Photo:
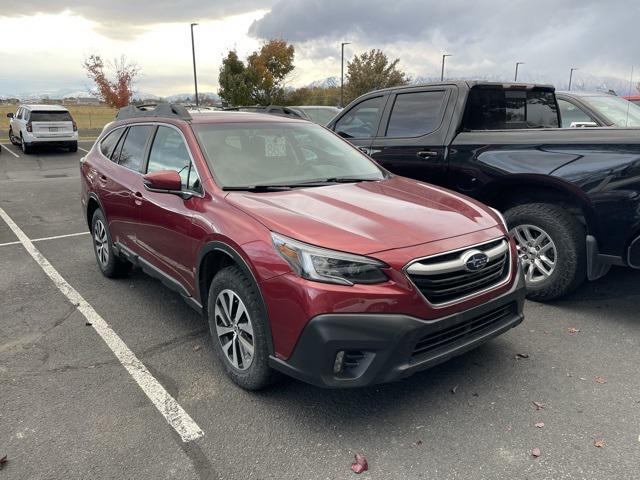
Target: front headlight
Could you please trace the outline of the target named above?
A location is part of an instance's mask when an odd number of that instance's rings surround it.
[[[503,225],[507,231],[508,233],[509,229],[506,222],[504,217],[501,212],[496,209],[492,207],[489,207],[493,212],[497,214],[497,215],[501,220]]]
[[[283,259],[288,262],[294,272],[303,278],[316,281],[340,284],[344,285],[381,283],[387,281],[387,277],[381,269],[388,266],[377,260],[361,256],[316,247],[272,232],[271,236],[276,250]]]

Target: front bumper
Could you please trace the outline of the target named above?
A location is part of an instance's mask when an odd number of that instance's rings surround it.
[[[291,356],[286,361],[273,356],[269,360],[272,367],[300,380],[322,387],[337,388],[358,387],[397,380],[436,365],[472,349],[518,325],[523,319],[523,307],[526,290],[520,267],[517,281],[509,291],[480,306],[435,320],[425,320],[402,314],[327,314],[314,317],[305,328]],[[339,352],[344,352],[341,369],[337,373],[336,357]]]

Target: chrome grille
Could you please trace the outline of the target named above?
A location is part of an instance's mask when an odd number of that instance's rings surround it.
[[[510,255],[509,242],[505,237],[483,244],[429,257],[412,262],[405,268],[406,274],[427,300],[434,305],[441,305],[451,303],[496,287],[506,281],[509,275],[510,267]],[[469,270],[469,261],[477,256],[484,258],[484,266],[475,271]]]

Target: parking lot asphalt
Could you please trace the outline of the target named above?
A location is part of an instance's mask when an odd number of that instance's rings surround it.
[[[628,479],[640,478],[640,314],[640,272],[618,269],[560,301],[547,305],[527,302],[525,323],[474,351],[400,382],[356,390],[324,390],[289,379],[264,392],[248,393],[231,384],[215,360],[205,322],[181,298],[139,271],[122,280],[106,280],[97,268],[79,201],[78,159],[85,153],[42,152],[27,156],[5,142],[0,158],[0,205],[62,277],[91,305],[205,434],[187,443],[174,431],[102,339],[27,252],[5,221],[0,222],[0,457],[8,456],[0,478],[23,479],[127,478],[216,479]],[[358,476],[349,469],[354,453],[365,454],[370,470]],[[541,449],[538,459],[530,454],[535,447]]]

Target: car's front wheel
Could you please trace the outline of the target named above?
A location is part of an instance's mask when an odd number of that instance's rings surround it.
[[[579,286],[586,278],[586,233],[582,224],[565,209],[555,205],[540,203],[517,205],[505,212],[505,219],[511,233],[515,240],[519,257],[524,269],[528,299],[539,301],[549,301],[565,295]]]
[[[131,271],[132,265],[129,261],[117,256],[113,248],[107,222],[103,212],[99,208],[93,213],[92,224],[92,234],[94,250],[97,263],[103,275],[110,278],[117,278],[125,276]]]
[[[13,132],[12,128],[10,128],[9,131],[9,138],[10,142],[14,145],[18,145],[20,144],[14,135]]]
[[[215,352],[220,360],[227,375],[239,386],[248,390],[258,390],[271,384],[277,374],[268,366],[269,350],[268,345],[269,339],[266,314],[260,300],[257,288],[242,270],[236,266],[229,266],[219,271],[212,281],[209,291],[207,314]]]

